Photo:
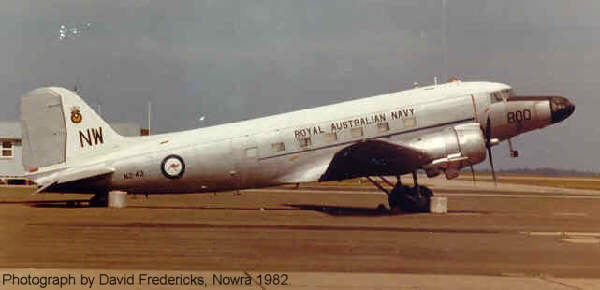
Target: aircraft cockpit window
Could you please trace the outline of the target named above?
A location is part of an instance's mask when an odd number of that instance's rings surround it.
[[[503,90],[499,93],[503,96],[502,97],[507,99],[508,98],[513,96],[514,94],[513,90],[511,89],[506,89],[504,90]]]
[[[512,89],[505,89],[505,90],[494,92],[493,91],[490,95],[491,103],[494,103],[503,101],[515,95]]]
[[[502,102],[504,99],[501,93],[499,92],[495,92],[491,93],[491,103],[493,103]]]

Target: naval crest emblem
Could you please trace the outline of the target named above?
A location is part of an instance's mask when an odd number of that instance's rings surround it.
[[[71,121],[74,123],[80,123],[82,120],[82,116],[79,108],[77,107],[73,107],[71,111]]]

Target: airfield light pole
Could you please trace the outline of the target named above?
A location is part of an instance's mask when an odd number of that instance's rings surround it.
[[[449,0],[442,0],[442,15],[441,20],[442,36],[442,55],[443,67],[442,80],[444,80],[448,79],[448,75],[447,46],[447,1]]]
[[[148,131],[148,135],[151,135],[151,120],[152,108],[152,104],[151,99],[149,99],[147,105],[148,105],[147,114],[147,119]]]

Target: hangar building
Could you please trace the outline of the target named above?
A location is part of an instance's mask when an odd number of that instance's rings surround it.
[[[25,171],[22,165],[22,148],[21,127],[19,122],[0,122],[0,145],[1,149],[0,160],[0,179],[8,180],[13,179],[18,179],[24,175]],[[138,123],[111,123],[110,125],[115,131],[124,136],[139,136],[143,131]]]

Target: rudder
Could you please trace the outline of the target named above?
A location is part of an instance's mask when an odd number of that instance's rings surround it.
[[[105,152],[110,149],[109,145],[118,141],[121,137],[76,94],[64,88],[52,87],[43,87],[30,92],[21,97],[20,111],[23,140],[23,165],[26,169],[51,166],[64,163],[69,164],[75,164],[85,161],[101,152]]]

